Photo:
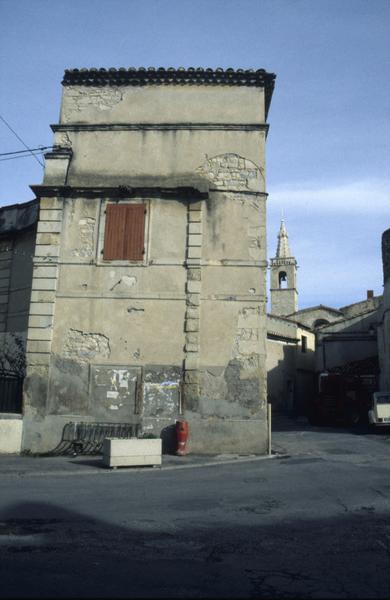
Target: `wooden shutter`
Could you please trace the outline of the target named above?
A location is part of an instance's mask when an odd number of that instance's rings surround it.
[[[103,260],[127,260],[142,261],[144,252],[144,236],[145,214],[145,206],[142,204],[108,204],[106,210],[106,217]]]

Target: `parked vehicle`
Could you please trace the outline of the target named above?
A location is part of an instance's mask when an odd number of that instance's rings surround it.
[[[356,425],[363,422],[367,422],[368,418],[368,413],[372,404],[372,393],[377,387],[377,379],[376,374],[356,374],[337,372],[321,372],[318,377],[318,392],[314,397],[308,409],[308,414],[309,422],[316,425],[323,424],[328,424],[340,422],[350,425]]]
[[[390,426],[390,392],[374,392],[372,395],[372,405],[368,413],[368,417],[370,425],[377,427],[386,426]]]

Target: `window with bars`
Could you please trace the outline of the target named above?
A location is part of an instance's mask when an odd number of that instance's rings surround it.
[[[143,204],[112,204],[106,205],[106,215],[103,254],[103,260],[119,260],[142,261],[144,257],[144,238],[146,206]]]

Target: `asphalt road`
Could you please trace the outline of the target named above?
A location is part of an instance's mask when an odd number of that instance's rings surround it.
[[[354,433],[344,429],[318,429],[286,419],[275,423],[273,448],[291,457],[181,469],[84,473],[52,474],[34,476],[5,474],[1,481],[0,508],[0,597],[108,598],[127,597],[206,598],[388,598],[390,594],[390,434],[366,435],[365,431]]]

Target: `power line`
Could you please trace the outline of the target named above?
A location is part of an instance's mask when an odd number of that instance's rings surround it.
[[[8,157],[4,158],[0,158],[0,162],[6,161],[23,158],[29,158],[30,156],[30,154],[35,157],[40,154],[39,153],[39,152],[37,153],[33,153],[21,155]]]
[[[5,156],[19,154],[25,153],[29,151],[29,152],[33,152],[38,151],[40,152],[47,149],[53,148],[53,146],[39,146],[41,147],[26,150],[14,151],[15,152],[0,153],[0,156]]]
[[[0,118],[3,122],[8,128],[17,138],[24,146],[30,153],[41,166],[44,167],[44,165],[36,156],[25,143],[20,137],[7,122],[0,114]]]

